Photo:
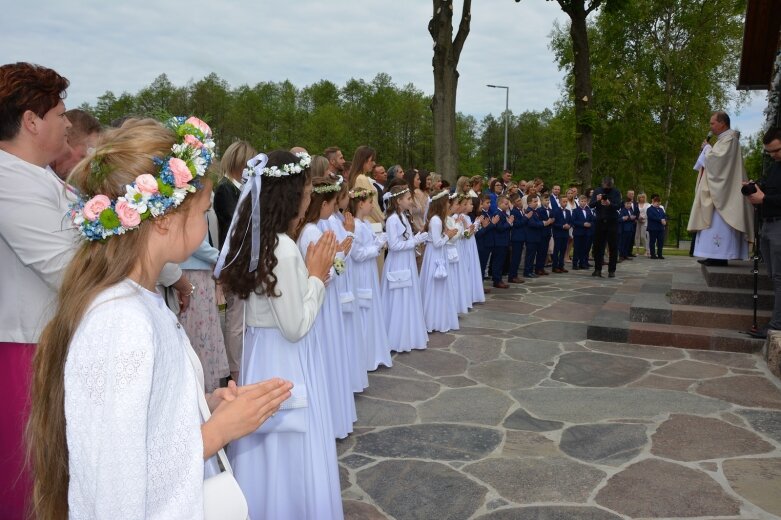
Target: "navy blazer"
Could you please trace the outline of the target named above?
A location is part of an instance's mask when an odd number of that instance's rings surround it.
[[[551,217],[551,210],[548,209],[542,206],[539,206],[536,211],[540,219],[543,224],[543,228],[541,233],[541,239],[550,238],[552,235],[552,226],[544,226],[544,222]]]
[[[530,207],[525,210],[527,214],[531,211],[532,215],[527,221],[526,230],[526,243],[538,243],[542,240],[544,225],[538,213]]]
[[[664,231],[664,226],[661,222],[662,218],[663,219],[667,220],[667,216],[664,210],[660,207],[654,207],[652,204],[647,210],[647,231]]]
[[[526,229],[528,220],[523,212],[516,208],[512,208],[511,213],[515,218],[515,219],[512,225],[511,238],[511,242],[524,242],[526,239]]]
[[[478,246],[484,248],[490,248],[494,246],[495,225],[490,222],[491,214],[487,211],[480,211],[480,217],[484,216],[489,219],[489,223],[486,227],[482,227],[476,231],[475,238]]]
[[[553,216],[555,220],[553,224],[553,236],[557,238],[569,238],[569,229],[565,229],[562,227],[566,224],[572,226],[572,221],[571,210],[564,208],[558,208],[557,210],[553,210]]]
[[[593,228],[594,216],[590,208],[586,207],[585,209],[578,207],[572,211],[572,216],[573,236],[587,236],[591,228]],[[587,222],[591,223],[591,227],[588,228],[583,225]]]
[[[506,213],[498,209],[493,215],[499,215],[500,219],[495,226],[494,239],[494,247],[505,247],[509,246],[511,235],[511,226],[508,221]]]
[[[633,215],[633,210],[623,207],[619,212],[619,228],[622,233],[627,233],[631,232],[634,228],[634,221],[632,221],[630,217]],[[623,219],[626,217],[626,220]]]

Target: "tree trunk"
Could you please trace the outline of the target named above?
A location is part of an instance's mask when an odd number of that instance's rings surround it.
[[[590,55],[586,20],[588,13],[583,2],[570,2],[569,9],[565,10],[571,19],[570,31],[574,60],[573,64],[574,78],[574,96],[576,123],[576,144],[575,177],[583,189],[592,186],[592,167],[593,121],[589,109],[592,99],[592,90],[590,68]]]
[[[470,28],[471,10],[471,0],[464,0],[463,9],[458,31],[454,41],[452,20],[453,12],[452,0],[433,0],[433,14],[428,29],[434,41],[434,55],[432,61],[434,77],[434,93],[431,104],[433,119],[434,145],[434,158],[435,170],[453,184],[458,177],[458,153],[456,137],[456,95],[459,74],[457,68],[459,57]]]

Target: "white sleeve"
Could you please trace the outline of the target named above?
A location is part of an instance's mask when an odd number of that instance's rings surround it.
[[[66,213],[58,204],[55,197],[46,194],[57,188],[50,186],[35,186],[20,196],[17,186],[10,182],[6,189],[0,189],[0,205],[6,218],[0,219],[0,236],[14,253],[22,264],[30,269],[48,286],[55,291],[59,289],[63,273],[78,246],[78,233],[72,226]]]
[[[126,307],[113,300],[97,307],[86,315],[70,347],[65,373],[66,419],[70,457],[70,482],[84,491],[78,495],[90,497],[91,506],[83,503],[95,518],[142,518],[146,515],[148,474],[147,424],[155,357],[154,332],[146,314],[132,305]],[[116,319],[117,311],[122,313],[122,321]]]
[[[435,248],[440,248],[447,244],[449,237],[443,234],[443,229],[442,222],[440,218],[434,215],[429,221],[429,230],[428,230],[431,243]]]
[[[379,249],[375,242],[374,236],[369,229],[357,224],[355,236],[350,255],[353,260],[357,262],[363,262],[377,257],[379,253]]]
[[[388,236],[388,248],[392,251],[401,251],[414,249],[416,245],[412,234],[411,232],[406,240],[403,235],[406,229],[400,219],[397,217],[395,218],[389,218],[386,224],[386,229]]]
[[[173,285],[180,279],[183,274],[181,268],[176,264],[172,263],[168,263],[164,265],[162,270],[158,278],[158,283],[165,287],[169,287]]]
[[[297,342],[306,335],[312,327],[325,297],[325,286],[321,280],[308,274],[302,257],[294,251],[290,251],[297,254],[287,254],[280,252],[277,265],[273,271],[277,278],[276,293],[280,296],[268,298],[275,321],[283,336],[290,342]]]

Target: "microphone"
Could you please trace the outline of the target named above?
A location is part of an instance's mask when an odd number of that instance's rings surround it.
[[[713,133],[714,132],[710,131],[707,134],[706,139],[704,140],[708,141],[713,137]]]

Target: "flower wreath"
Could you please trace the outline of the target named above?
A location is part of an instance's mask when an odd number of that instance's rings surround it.
[[[299,163],[290,163],[284,164],[281,168],[276,166],[267,167],[263,166],[258,168],[259,165],[266,165],[260,160],[260,156],[265,157],[265,154],[260,154],[249,161],[247,166],[243,171],[244,177],[260,176],[273,177],[284,177],[301,173],[311,165],[311,156],[303,151],[295,154],[299,159]],[[339,185],[343,179],[339,176]]]
[[[202,187],[199,178],[204,176],[215,155],[211,129],[205,122],[195,117],[173,117],[166,124],[176,135],[176,143],[172,146],[170,154],[163,158],[152,158],[158,169],[156,173],[139,175],[134,182],[125,186],[125,195],[113,200],[103,194],[98,194],[87,200],[81,197],[71,205],[72,220],[84,238],[91,241],[104,240],[113,235],[121,235],[140,226],[141,222],[150,217],[156,218],[181,204],[186,196]],[[99,158],[95,157],[89,166],[94,174],[103,174],[103,166]]]
[[[315,193],[322,194],[341,191],[341,189],[344,179],[342,176],[337,176],[336,180],[334,184],[326,184],[315,187],[311,190]]]
[[[449,194],[448,190],[443,190],[438,193],[432,196],[430,199],[431,202],[438,200],[443,197]]]
[[[371,199],[376,193],[375,191],[364,188],[356,188],[353,190],[349,191],[349,195],[350,199],[355,199],[364,200]]]

